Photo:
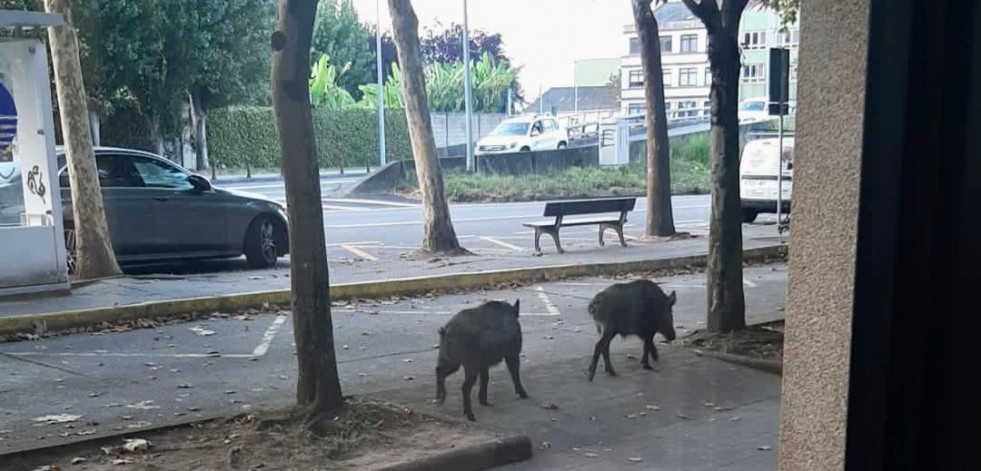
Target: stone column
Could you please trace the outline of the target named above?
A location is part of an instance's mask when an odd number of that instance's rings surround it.
[[[780,439],[780,469],[786,471],[843,470],[846,418],[860,172],[865,94],[869,1],[809,0],[803,3],[799,71],[797,125],[794,164],[794,194],[792,214]]]

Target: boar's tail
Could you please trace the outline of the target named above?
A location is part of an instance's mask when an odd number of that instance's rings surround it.
[[[440,337],[444,337],[446,332],[445,327],[441,327],[438,329],[438,333]]]

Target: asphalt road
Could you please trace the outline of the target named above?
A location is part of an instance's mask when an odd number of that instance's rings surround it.
[[[331,245],[366,246],[383,244],[392,247],[417,248],[422,235],[421,208],[416,202],[392,198],[350,198],[324,197],[323,202],[327,243]],[[507,239],[530,240],[529,231],[521,226],[521,222],[542,218],[543,202],[522,202],[518,203],[450,204],[451,215],[457,234],[463,238],[491,238],[503,243],[502,248],[515,243]],[[708,194],[673,197],[674,218],[679,231],[707,229],[710,210],[710,200]],[[285,192],[282,182],[232,184],[225,187],[255,193],[285,203]],[[353,183],[358,177],[332,177],[322,179],[323,194],[328,194],[344,185]],[[634,227],[642,226],[646,213],[646,198],[638,198],[636,208],[629,217]]]
[[[698,360],[677,346],[657,345],[663,358],[656,373],[642,370],[637,359],[643,349],[635,338],[613,342],[614,363],[620,376],[612,379],[600,372],[595,383],[588,383],[583,374],[597,337],[595,327],[585,310],[590,297],[613,281],[601,278],[585,278],[496,291],[481,291],[443,296],[336,304],[332,310],[338,367],[345,394],[370,394],[459,418],[462,372],[448,378],[449,401],[442,407],[433,406],[436,330],[456,312],[489,299],[521,300],[521,320],[524,339],[522,374],[532,400],[523,402],[515,399],[503,366],[492,369],[491,407],[475,406],[478,419],[501,428],[534,432],[537,444],[546,439],[556,445],[551,469],[596,469],[600,466],[569,468],[567,459],[590,465],[574,447],[616,447],[624,455],[617,463],[626,463],[626,456],[647,456],[652,462],[672,464],[672,469],[714,469],[740,435],[751,441],[736,448],[754,457],[738,459],[744,466],[725,469],[774,469],[774,454],[760,454],[755,447],[765,445],[775,448],[779,382],[772,379],[771,389],[758,390],[763,380],[730,366],[717,365],[710,370],[681,368]],[[138,429],[170,422],[279,406],[292,402],[296,378],[291,317],[285,313],[241,316],[221,314],[210,319],[121,332],[102,332],[0,344],[0,453]],[[782,318],[786,280],[784,265],[746,268],[745,277],[748,323],[766,322]],[[663,289],[679,294],[673,318],[680,337],[704,324],[704,274],[690,274],[659,279]],[[664,406],[652,437],[642,436],[625,415],[644,409],[644,403]],[[710,402],[725,407],[728,420],[711,418]],[[679,450],[654,460],[653,443]],[[722,448],[708,460],[698,439]],[[541,453],[524,469],[542,469],[547,453]],[[563,405],[554,414],[537,406],[543,400]],[[732,424],[733,437],[723,438],[720,427]],[[768,406],[764,412],[753,409],[764,398]],[[754,393],[733,403],[741,391]],[[760,417],[760,425],[752,425],[751,417]]]

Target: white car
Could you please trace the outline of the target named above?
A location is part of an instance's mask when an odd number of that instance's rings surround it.
[[[561,149],[567,146],[569,140],[567,130],[559,124],[555,118],[550,116],[535,116],[516,117],[503,121],[487,136],[479,140],[476,144],[475,155],[481,155],[514,152],[540,150]]]
[[[768,104],[765,98],[745,100],[739,104],[738,114],[738,118],[741,123],[761,121],[768,119],[771,117],[768,112]]]
[[[743,222],[749,223],[754,221],[759,213],[775,213],[777,206],[778,182],[778,171],[782,172],[780,185],[782,213],[789,214],[792,191],[794,137],[784,137],[783,142],[783,152],[778,152],[779,144],[777,138],[758,139],[748,142],[744,148],[740,162],[740,194]]]

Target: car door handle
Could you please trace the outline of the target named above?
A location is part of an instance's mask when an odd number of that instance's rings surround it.
[[[153,198],[154,200],[163,202],[171,200],[170,199],[170,197],[164,196],[157,196]]]

